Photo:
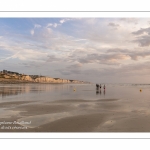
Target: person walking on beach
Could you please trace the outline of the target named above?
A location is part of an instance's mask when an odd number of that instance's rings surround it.
[[[101,88],[101,83],[100,85],[100,90]]]
[[[98,89],[99,88],[99,84],[96,84],[96,88]]]
[[[105,84],[104,86],[104,91],[105,89]]]

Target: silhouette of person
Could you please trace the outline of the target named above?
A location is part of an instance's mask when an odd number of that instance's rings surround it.
[[[105,84],[103,88],[104,88],[105,91]]]
[[[101,83],[100,85],[100,90],[101,88]]]
[[[96,87],[99,88],[99,84],[96,84]]]

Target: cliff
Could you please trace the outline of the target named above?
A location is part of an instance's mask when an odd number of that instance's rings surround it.
[[[75,80],[62,79],[58,78],[53,78],[44,76],[32,75],[26,75],[13,72],[8,71],[6,72],[1,71],[0,76],[1,81],[3,79],[7,80],[5,79],[12,81],[12,80],[15,81],[13,80],[20,82],[27,82],[42,83],[81,83],[79,84],[84,83],[89,83],[87,82],[86,82]]]

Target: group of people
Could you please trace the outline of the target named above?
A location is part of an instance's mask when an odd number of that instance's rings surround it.
[[[100,87],[100,90],[102,88],[101,84],[99,85],[100,84],[96,84],[97,91]],[[105,90],[106,86],[105,88],[105,84],[104,83],[103,89]]]

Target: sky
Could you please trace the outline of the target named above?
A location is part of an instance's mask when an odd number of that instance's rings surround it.
[[[55,78],[74,79],[74,80],[87,81],[94,83],[145,83],[150,84],[150,18],[97,18],[91,17],[93,18],[0,18],[0,70],[7,70],[32,75],[41,75]]]

